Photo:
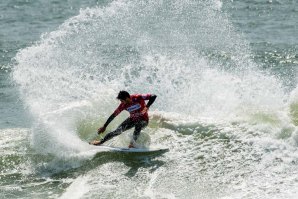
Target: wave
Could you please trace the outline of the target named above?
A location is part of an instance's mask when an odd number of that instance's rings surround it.
[[[34,120],[30,140],[31,147],[46,160],[45,166],[34,171],[45,174],[47,170],[50,176],[61,175],[72,175],[77,178],[62,197],[68,197],[71,191],[80,186],[85,186],[79,194],[87,198],[92,197],[99,192],[105,197],[124,198],[129,192],[131,197],[159,197],[171,198],[191,195],[207,198],[216,198],[220,194],[228,196],[235,192],[235,198],[248,197],[255,193],[262,193],[264,181],[279,181],[286,188],[289,182],[297,184],[293,178],[286,182],[281,179],[296,168],[297,157],[293,155],[297,149],[296,110],[296,91],[290,93],[283,85],[280,79],[256,64],[252,59],[250,48],[244,37],[236,31],[226,14],[220,11],[221,5],[219,1],[131,1],[119,0],[110,2],[107,6],[82,9],[79,14],[67,20],[55,31],[43,35],[40,40],[30,47],[20,50],[15,58],[12,78],[18,84],[22,98]],[[93,146],[89,146],[87,141],[95,135],[96,130],[107,118],[118,105],[115,96],[122,89],[137,93],[155,93],[158,97],[151,110],[151,123],[143,134],[150,138],[151,145],[164,145],[170,147],[170,152],[158,158],[146,162],[147,158],[140,158],[138,162],[130,160],[113,161],[104,155],[97,156]],[[129,138],[126,133],[113,140],[118,144],[124,144]],[[128,115],[124,113],[111,124],[110,129],[114,128]],[[279,171],[283,174],[271,178],[270,173]],[[110,187],[117,188],[117,192],[111,191]],[[87,167],[83,173],[77,170]],[[256,183],[251,182],[256,177]],[[245,185],[245,179],[250,182]],[[185,189],[185,184],[191,185]],[[131,193],[136,187],[140,188]],[[274,192],[269,196],[280,193]]]

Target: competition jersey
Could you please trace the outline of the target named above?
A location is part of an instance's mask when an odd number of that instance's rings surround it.
[[[135,95],[130,95],[130,98],[132,102],[128,104],[126,103],[121,103],[118,107],[114,112],[114,116],[116,116],[124,110],[127,110],[130,114],[130,118],[133,120],[144,120],[148,121],[149,119],[148,114],[147,112],[143,114],[141,112],[145,107],[146,105],[145,100],[149,100],[149,99],[151,96],[151,94],[133,94]]]

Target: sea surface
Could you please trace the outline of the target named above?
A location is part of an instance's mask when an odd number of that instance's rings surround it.
[[[298,197],[298,37],[298,1],[294,0],[184,0],[64,0],[1,0],[0,8],[0,198],[36,199],[45,198],[77,199],[100,198],[180,199],[184,198],[197,199],[294,199]],[[137,143],[139,147],[169,148],[167,153],[132,154],[112,153],[88,144],[90,140],[102,138],[95,133],[120,103],[115,99],[120,89],[134,93],[155,93],[158,97],[149,110],[150,124],[143,131]],[[127,147],[132,135],[132,129],[108,142],[109,146]],[[107,132],[116,128],[129,114],[121,113],[108,127]]]

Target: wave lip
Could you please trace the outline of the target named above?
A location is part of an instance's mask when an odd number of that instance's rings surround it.
[[[282,179],[296,170],[296,155],[287,155],[296,153],[296,104],[295,92],[292,92],[289,106],[289,95],[278,78],[261,69],[252,59],[248,43],[233,27],[227,16],[220,11],[221,1],[206,2],[202,1],[113,1],[108,6],[82,9],[79,15],[66,20],[57,30],[43,35],[39,42],[19,52],[15,58],[15,65],[13,69],[13,79],[18,85],[23,99],[33,117],[33,124],[30,143],[38,158],[42,157],[41,162],[33,170],[35,174],[52,178],[57,174],[60,185],[64,175],[73,177],[68,184],[72,183],[68,189],[59,190],[62,198],[72,196],[71,192],[80,186],[84,186],[77,196],[92,196],[102,191],[103,196],[120,198],[130,193],[136,197],[183,197],[188,195],[217,198],[218,194],[236,197],[249,197],[267,190],[268,196],[287,194],[271,190],[280,186],[272,183],[267,186],[265,182],[277,181],[286,188],[290,183],[296,183],[294,178]],[[97,128],[117,106],[118,102],[112,100],[120,89],[143,93],[145,90],[157,94],[158,99],[152,108],[163,111],[152,116],[152,124],[145,130],[151,137],[152,144],[166,145],[170,148],[169,152],[154,159],[125,159],[117,157],[95,156],[96,152],[87,142],[91,133],[95,133]],[[121,115],[112,128],[128,115]],[[118,192],[111,191],[110,187],[117,188]],[[120,140],[126,140],[123,134]],[[185,189],[185,183],[191,186]]]

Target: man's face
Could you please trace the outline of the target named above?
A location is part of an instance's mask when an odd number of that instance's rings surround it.
[[[128,96],[125,100],[121,99],[120,100],[121,102],[127,104],[131,102],[131,100]]]

